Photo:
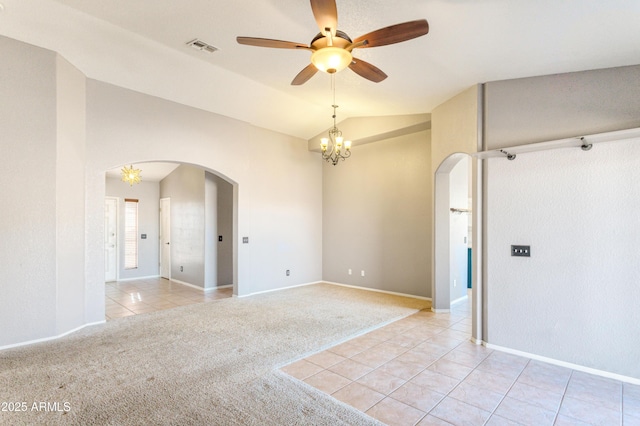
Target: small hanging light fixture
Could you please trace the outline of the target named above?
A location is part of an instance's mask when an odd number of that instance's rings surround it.
[[[320,143],[323,159],[335,166],[340,160],[344,160],[351,156],[351,150],[352,142],[348,140],[344,141],[342,133],[336,126],[336,110],[338,107],[335,102],[335,75],[332,74],[333,104],[332,106],[333,110],[333,127],[328,132],[329,137],[321,138],[321,143]]]
[[[141,171],[140,169],[134,169],[132,165],[128,166],[130,167],[124,166],[121,170],[122,181],[130,184],[131,187],[135,183],[140,183],[141,179],[140,175]]]

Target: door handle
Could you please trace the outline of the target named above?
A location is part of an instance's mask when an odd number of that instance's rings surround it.
[[[167,242],[165,244],[169,245],[171,243]]]

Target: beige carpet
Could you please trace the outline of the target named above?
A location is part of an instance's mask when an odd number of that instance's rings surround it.
[[[278,371],[282,366],[429,306],[427,301],[324,284],[319,284],[243,298],[235,298],[125,318],[88,328],[59,340],[0,352],[0,403],[26,403],[26,412],[0,411],[0,424],[88,424],[263,425],[311,424],[316,425],[355,425],[378,424],[375,420]]]

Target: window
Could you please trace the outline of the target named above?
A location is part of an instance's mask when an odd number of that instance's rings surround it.
[[[137,237],[138,233],[138,199],[125,199],[125,218],[124,222],[125,232],[125,269],[134,269],[138,267],[138,241]]]

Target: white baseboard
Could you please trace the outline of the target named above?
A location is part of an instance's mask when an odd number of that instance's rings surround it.
[[[106,320],[85,324],[73,329],[58,335],[29,341],[22,342],[14,344],[4,346],[0,346],[0,351],[8,349],[40,343],[58,339],[80,330],[87,327],[106,323]]]
[[[204,288],[200,286],[194,285],[190,283],[175,279],[170,279],[171,282],[174,282],[178,284],[187,286],[204,292],[205,293],[215,291],[219,289],[233,287],[233,285],[227,285],[208,288]]]
[[[621,375],[614,373],[596,369],[555,359],[542,356],[509,348],[491,344],[490,343],[482,342],[485,347],[499,351],[551,364],[579,371],[624,382],[633,384],[640,385],[640,379]]]
[[[229,284],[227,285],[220,285],[213,288],[215,289],[232,288],[234,284]]]
[[[321,283],[351,288],[376,292],[394,295],[407,297],[424,300],[432,301],[432,298],[402,293],[389,291],[358,286],[344,284],[333,282],[325,281],[321,281]]]
[[[182,281],[175,279],[170,279],[170,281],[178,284],[186,286],[203,291],[205,290],[203,287],[197,286],[187,282]]]
[[[450,302],[450,306],[454,307],[452,306],[459,304],[468,300],[468,295],[465,295],[455,300]]]
[[[425,300],[431,301],[431,298],[425,297],[402,293],[388,291],[344,284],[334,282],[326,281],[316,281],[312,282],[300,284],[274,289],[250,293],[245,295],[240,295],[237,297],[245,297],[273,292],[316,284],[325,284],[345,287],[382,293],[400,296]]]
[[[242,295],[238,295],[237,297],[241,298],[246,297],[273,292],[301,287],[310,285],[324,283],[321,281],[315,281],[317,282],[312,282],[299,284],[290,286],[273,289],[255,292]]]
[[[459,298],[451,302],[450,303],[450,307],[452,307],[456,305],[467,301],[468,299],[468,295]],[[452,309],[447,309],[433,308],[432,306],[431,311],[435,313],[450,313]]]
[[[123,282],[140,280],[149,279],[155,279],[160,278],[160,275],[153,275],[151,276],[147,276],[128,278],[119,278],[115,281],[110,281],[113,282]]]

